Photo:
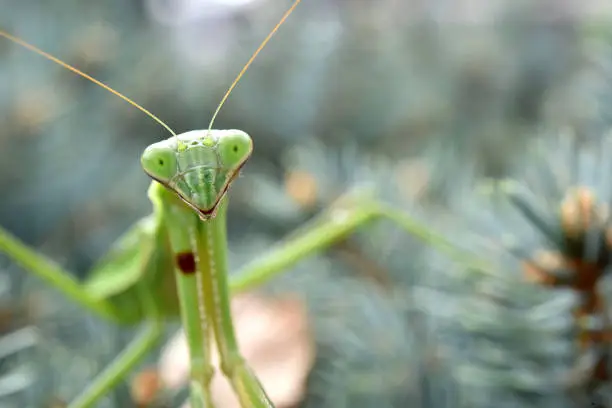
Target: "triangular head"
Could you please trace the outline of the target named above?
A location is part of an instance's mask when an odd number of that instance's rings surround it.
[[[239,130],[196,130],[181,134],[153,144],[146,148],[141,158],[141,163],[144,170],[149,176],[175,193],[187,204],[198,212],[204,220],[214,217],[218,204],[228,190],[231,183],[238,175],[241,169],[251,155],[253,148],[252,140],[248,134]]]

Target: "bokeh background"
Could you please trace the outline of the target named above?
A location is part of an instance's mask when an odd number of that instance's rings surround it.
[[[303,0],[232,94],[216,121],[215,128],[240,128],[250,133],[256,143],[253,157],[232,190],[229,227],[233,266],[238,266],[309,219],[343,193],[361,184],[376,188],[377,195],[419,216],[422,223],[445,227],[448,219],[463,222],[479,212],[478,204],[464,197],[476,180],[508,175],[529,161],[554,160],[554,152],[538,158],[528,154],[530,140],[566,127],[585,134],[604,132],[609,125],[611,52],[606,25],[610,23],[612,8],[604,1]],[[524,344],[515,332],[492,344],[501,359],[497,371],[516,373],[507,378],[478,360],[475,339],[488,333],[467,328],[446,314],[487,315],[495,305],[464,311],[433,287],[452,268],[444,259],[392,225],[382,223],[324,254],[303,262],[268,288],[279,291],[299,290],[308,301],[316,335],[317,359],[309,379],[303,407],[585,407],[591,395],[572,398],[545,376],[571,366],[571,335],[542,350],[543,358],[516,358]],[[139,155],[148,144],[170,136],[157,123],[97,86],[4,39],[0,43],[0,224],[81,277],[122,232],[151,209],[145,192],[150,181],[140,168]],[[0,0],[0,27],[77,66],[148,108],[178,132],[206,127],[222,95],[255,48],[291,4],[286,0],[111,0],[103,2]],[[73,396],[134,334],[94,319],[27,275],[4,257],[0,257],[0,376],[1,407],[49,407],[55,397]],[[523,298],[523,311],[547,298],[547,322],[560,329],[571,324],[568,294],[536,294]],[[443,289],[467,298],[479,296],[468,283],[448,279]],[[131,407],[127,386],[121,386],[103,403],[108,407]],[[525,312],[494,321],[500,331]],[[464,240],[464,229],[448,229],[449,236]],[[531,323],[535,340],[543,322]],[[499,264],[511,269],[513,263],[500,255]],[[491,379],[471,382],[465,377]]]

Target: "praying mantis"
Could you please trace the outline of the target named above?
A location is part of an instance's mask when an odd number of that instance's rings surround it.
[[[226,222],[228,202],[227,192],[253,152],[253,140],[244,131],[212,129],[216,115],[253,60],[300,2],[296,0],[255,52],[227,91],[212,117],[208,128],[177,134],[158,118],[123,95],[79,70],[10,34],[0,30],[0,36],[17,43],[99,85],[142,111],[167,129],[173,136],[147,147],[141,157],[142,169],[152,180],[148,193],[154,212],[139,221],[125,233],[93,268],[87,280],[81,284],[53,261],[43,256],[0,227],[0,250],[16,263],[58,290],[71,300],[102,318],[124,325],[142,324],[142,331],[68,406],[72,408],[92,407],[127,376],[138,363],[160,342],[166,320],[179,316],[187,339],[190,358],[190,403],[192,408],[215,407],[210,385],[214,372],[211,360],[210,340],[215,339],[220,356],[222,373],[228,378],[243,408],[273,408],[273,403],[240,352],[230,311],[231,295],[254,288],[286,270],[304,258],[327,248],[375,219],[388,218],[426,241],[436,240],[427,230],[399,212],[382,204],[370,196],[347,197],[318,216],[300,231],[249,263],[230,280],[228,276]]]

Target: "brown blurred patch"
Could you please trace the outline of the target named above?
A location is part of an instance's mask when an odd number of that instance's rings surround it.
[[[399,190],[404,198],[410,201],[419,200],[425,193],[430,180],[430,174],[426,164],[423,160],[416,159],[400,161],[396,166],[395,173],[396,183]]]
[[[19,94],[10,114],[12,118],[11,122],[16,126],[18,130],[29,134],[33,134],[39,131],[41,127],[57,116],[59,107],[61,103],[59,95],[50,87],[41,87],[25,90]]]
[[[285,188],[290,197],[301,206],[306,209],[311,209],[317,204],[318,198],[318,186],[315,177],[307,172],[294,170],[286,172],[285,177]]]
[[[131,383],[130,390],[132,400],[136,406],[143,408],[147,407],[153,404],[158,394],[162,388],[162,384],[160,376],[156,368],[149,368],[138,373]]]

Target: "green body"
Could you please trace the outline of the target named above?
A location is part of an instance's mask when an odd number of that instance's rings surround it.
[[[376,218],[387,217],[427,241],[443,246],[438,238],[427,233],[425,229],[400,213],[384,206],[366,195],[345,197],[290,238],[248,264],[232,281],[228,281],[226,223],[227,191],[252,152],[251,138],[242,131],[192,131],[152,145],[142,155],[143,168],[154,179],[147,193],[153,204],[153,213],[135,224],[94,267],[85,283],[81,284],[59,267],[0,228],[0,249],[16,262],[63,292],[66,296],[101,316],[121,324],[143,323],[142,333],[71,404],[71,408],[90,407],[125,377],[160,339],[165,319],[180,315],[187,339],[191,358],[191,403],[193,408],[214,406],[209,386],[213,373],[210,351],[210,341],[215,339],[220,354],[222,372],[230,380],[243,408],[273,407],[261,385],[238,351],[230,309],[230,294],[253,288],[294,265],[298,261],[341,240],[357,228]]]

